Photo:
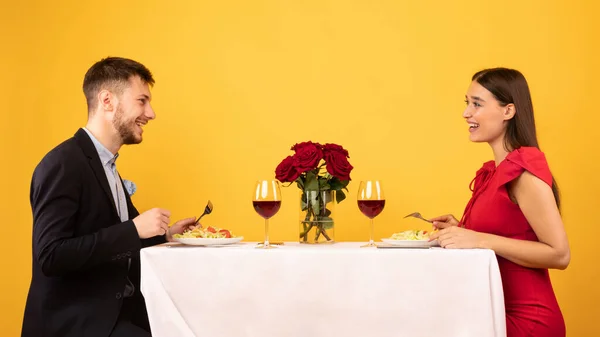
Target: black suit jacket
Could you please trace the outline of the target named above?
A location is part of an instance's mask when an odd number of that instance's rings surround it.
[[[136,289],[131,299],[135,315],[132,320],[137,325],[150,331],[144,300],[140,291],[140,269],[139,252],[141,248],[165,242],[164,236],[141,240],[132,220],[121,222],[117,212],[105,172],[93,143],[85,131],[80,128],[75,135],[52,150],[43,158],[34,171],[31,184],[30,199],[33,215],[33,251],[32,278],[24,315],[22,337],[108,337],[117,321],[123,301],[123,294],[128,276]],[[126,192],[130,220],[139,215]],[[131,265],[128,272],[128,260],[131,259]]]

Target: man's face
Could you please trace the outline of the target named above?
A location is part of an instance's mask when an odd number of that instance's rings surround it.
[[[151,99],[151,95],[148,84],[143,82],[139,76],[134,76],[129,79],[129,84],[120,96],[118,102],[112,122],[115,129],[121,138],[123,144],[138,144],[142,142],[143,126],[156,117],[150,103]]]

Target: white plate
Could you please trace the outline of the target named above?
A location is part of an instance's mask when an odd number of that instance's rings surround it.
[[[237,243],[244,239],[241,237],[233,237],[231,238],[173,238],[174,240],[183,244],[189,245],[204,246],[208,246],[225,245]]]
[[[398,240],[382,238],[381,241],[391,245],[402,247],[434,247],[439,246],[439,244],[437,240],[431,241],[432,242],[425,240]]]

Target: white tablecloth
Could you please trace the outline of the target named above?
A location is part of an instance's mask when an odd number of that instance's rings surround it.
[[[218,247],[160,246],[143,249],[141,253],[141,290],[145,296],[153,337],[232,336],[332,336],[367,336],[448,337],[455,336],[492,337],[506,336],[502,284],[494,252],[487,250],[403,249],[359,248],[362,243],[349,242],[321,246],[287,243],[279,248],[270,250],[254,249],[255,243]]]

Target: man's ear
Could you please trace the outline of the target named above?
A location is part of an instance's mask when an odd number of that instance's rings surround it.
[[[113,110],[116,105],[115,99],[117,98],[109,91],[107,90],[101,90],[98,94],[98,98],[99,106],[105,111],[113,111]]]

